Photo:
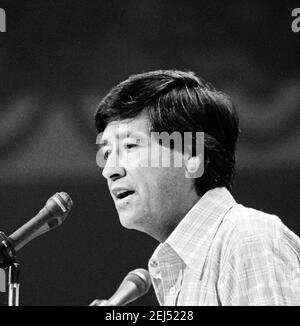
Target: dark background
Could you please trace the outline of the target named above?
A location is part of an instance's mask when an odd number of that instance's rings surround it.
[[[300,234],[299,210],[300,144],[299,112],[300,100],[300,34],[292,31],[292,10],[300,5],[295,1],[215,1],[143,0],[122,2],[118,0],[88,1],[11,1],[0,1],[0,8],[6,9],[7,31],[0,34],[0,230],[9,235],[37,213],[54,192],[64,191],[70,194],[75,204],[68,218],[61,227],[31,242],[19,252],[18,261],[21,266],[20,304],[30,306],[87,305],[95,298],[109,298],[127,273],[134,268],[146,268],[148,260],[158,243],[144,234],[123,228],[120,224],[100,169],[96,164],[96,133],[93,127],[93,114],[100,99],[110,88],[132,74],[150,70],[172,68],[195,71],[232,96],[240,116],[242,132],[237,154],[237,175],[233,194],[238,202],[277,215],[296,233]],[[149,294],[136,301],[134,305],[158,305],[152,289]],[[0,293],[0,305],[6,305],[6,293]]]

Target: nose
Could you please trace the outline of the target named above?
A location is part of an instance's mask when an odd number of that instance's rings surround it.
[[[111,153],[111,154],[107,160],[102,172],[103,177],[108,180],[113,180],[113,181],[126,175],[126,171],[120,160],[118,156]]]

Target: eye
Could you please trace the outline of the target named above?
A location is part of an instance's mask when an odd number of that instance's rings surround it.
[[[103,153],[103,156],[104,160],[107,160],[110,153],[110,151],[107,151]]]
[[[124,146],[125,149],[131,149],[138,146],[138,144],[134,143],[125,143]]]

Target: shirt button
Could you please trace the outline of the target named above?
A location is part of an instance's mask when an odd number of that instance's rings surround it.
[[[151,266],[153,267],[157,267],[158,265],[157,260],[156,262],[155,260],[151,262]]]
[[[170,290],[170,295],[174,295],[176,292],[176,288],[175,287],[171,287]]]

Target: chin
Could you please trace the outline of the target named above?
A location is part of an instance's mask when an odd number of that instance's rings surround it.
[[[119,219],[122,226],[128,229],[134,229],[139,230],[138,225],[139,225],[137,217],[132,215],[133,214],[119,213]]]
[[[120,215],[119,213],[119,218],[121,225],[125,228],[138,231],[141,232],[146,233],[148,234],[147,230],[145,227],[146,224],[142,222],[140,215],[139,216],[128,214],[121,213]]]

